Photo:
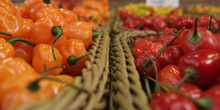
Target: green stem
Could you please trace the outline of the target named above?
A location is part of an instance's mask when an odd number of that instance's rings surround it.
[[[61,68],[65,68],[65,66],[63,66],[63,65],[49,68],[46,68],[46,65],[44,65],[44,70],[39,74],[42,75],[46,75],[46,72],[54,69]]]
[[[145,80],[146,87],[146,91],[150,100],[151,103],[153,100],[150,88],[149,82],[146,78]]]
[[[77,57],[73,55],[68,57],[67,60],[67,61],[69,65],[75,65],[77,62],[78,61],[83,58],[89,55],[91,52],[89,52],[85,54],[78,57]]]
[[[212,16],[211,14],[210,19],[208,30],[210,30],[212,25],[211,26],[211,21],[213,17],[213,14]]]
[[[52,53],[54,58],[54,62],[56,62],[56,58],[54,52],[54,43],[62,36],[63,32],[62,28],[60,27],[62,26],[54,26],[51,31],[52,31],[52,34],[57,37],[55,39],[52,43]]]
[[[212,99],[208,97],[204,97],[199,99],[196,99],[186,94],[180,90],[178,89],[173,89],[172,88],[170,85],[166,85],[166,87],[167,87],[173,91],[177,93],[190,100],[197,104],[199,106],[200,110],[210,110],[210,109],[212,105]]]
[[[173,89],[177,89],[181,84],[191,76],[190,74],[186,73],[184,76]]]
[[[34,92],[40,89],[39,82],[40,80],[47,79],[55,81],[60,82],[69,86],[76,89],[81,91],[84,92],[88,93],[88,91],[82,88],[80,88],[74,85],[63,80],[58,79],[53,77],[45,76],[38,78],[35,80],[30,82],[28,86],[28,89],[33,92]]]
[[[13,36],[9,33],[0,31],[0,35],[1,34],[5,35],[11,37]]]
[[[103,28],[101,31],[95,32],[92,33],[92,37],[94,37],[98,35],[103,32]]]
[[[20,41],[24,42],[30,45],[35,47],[37,45],[23,38],[12,38],[5,41],[7,41],[7,42],[13,45],[15,42]]]
[[[190,19],[192,17],[195,11],[196,6],[195,3],[192,11],[189,17]]]
[[[147,56],[150,60],[153,65],[155,72],[156,81],[159,81],[157,68],[155,64],[153,59],[147,54],[144,55]],[[158,85],[155,86],[155,91],[157,92],[161,91]]]
[[[127,37],[128,43],[129,48],[133,55],[134,55],[135,59],[137,59],[137,57],[132,49],[134,48],[131,42],[130,37],[130,36]]]
[[[197,24],[198,18],[196,16],[194,29],[193,36],[197,36]]]
[[[156,84],[163,88],[166,92],[169,92],[171,90],[164,85],[160,83],[154,79],[148,76],[147,78],[151,80],[156,83],[158,83]]]
[[[51,0],[43,0],[44,3],[49,4],[51,3]]]
[[[174,41],[181,33],[185,28],[186,27],[182,28],[180,32],[168,43],[165,45],[166,46],[162,48],[160,52],[159,50],[159,53],[153,58],[154,60],[162,53],[165,48],[169,46],[173,41],[174,43]]]
[[[173,28],[175,29],[172,29],[166,33],[168,34],[175,30],[177,30],[177,28]]]

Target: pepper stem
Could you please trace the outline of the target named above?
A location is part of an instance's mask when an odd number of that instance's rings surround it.
[[[158,75],[157,67],[156,66],[153,59],[147,54],[144,55],[147,56],[150,60],[153,65],[155,72],[155,76],[157,82],[159,80]],[[156,93],[157,92],[161,91],[158,84],[157,86],[156,84],[155,89]]]
[[[54,43],[62,36],[63,32],[62,28],[60,27],[62,26],[53,26],[52,30],[52,34],[57,37],[55,39],[52,43],[52,53],[54,58],[54,62],[56,62],[56,58],[54,52]]]
[[[161,87],[167,92],[169,92],[171,90],[164,85],[160,83],[158,83],[160,82],[148,76],[147,78],[151,80],[156,83],[157,83],[157,85]]]
[[[178,34],[168,43],[162,48],[159,52],[153,59],[154,60],[162,53],[165,48],[169,46],[173,41],[174,43],[174,41],[181,33],[185,28],[186,27],[182,28]]]
[[[13,38],[11,39],[6,40],[7,42],[13,45],[15,42],[20,41],[24,42],[30,45],[35,47],[37,45],[23,38]]]
[[[51,3],[51,0],[43,0],[44,3],[49,4]]]
[[[188,74],[185,74],[184,76],[173,89],[177,89],[182,83],[190,77],[190,74],[186,73]]]
[[[196,5],[195,3],[192,11],[189,17],[190,19],[192,17],[195,11]]]
[[[54,69],[61,68],[65,68],[65,66],[63,66],[63,65],[49,68],[46,68],[46,65],[44,63],[44,70],[39,74],[42,75],[46,75],[46,72]]]
[[[74,85],[63,80],[58,79],[53,77],[45,76],[38,78],[35,80],[30,82],[28,86],[28,89],[33,92],[34,92],[40,89],[39,82],[40,80],[47,79],[59,82],[63,83],[71,87],[81,91],[84,92],[88,93],[88,91],[82,88],[80,88]]]
[[[208,27],[208,31],[209,29],[210,31],[212,26],[211,21],[213,17],[213,14],[212,16],[211,14],[210,19]]]
[[[150,100],[151,103],[153,101],[152,94],[150,88],[149,82],[146,78],[145,80],[146,90],[148,96]]]
[[[204,97],[199,99],[196,99],[186,94],[180,90],[178,89],[173,89],[172,88],[170,85],[166,85],[166,87],[167,87],[173,91],[177,93],[190,100],[198,105],[201,110],[210,110],[210,109],[212,105],[212,99],[208,97]]]
[[[0,31],[0,35],[1,34],[5,35],[11,37],[13,36],[9,33]]]
[[[87,53],[78,57],[77,57],[73,55],[68,57],[67,60],[68,64],[71,65],[75,65],[77,62],[78,61],[83,58],[89,55],[91,52],[87,52]]]
[[[92,37],[94,37],[98,35],[103,32],[103,29],[97,32],[93,32],[92,34]]]
[[[130,50],[134,56],[135,59],[137,59],[137,57],[132,49],[134,48],[131,42],[130,36],[127,37],[128,45]]]

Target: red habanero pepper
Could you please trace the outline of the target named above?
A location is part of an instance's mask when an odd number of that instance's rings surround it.
[[[88,24],[88,23],[81,21],[76,21],[78,22],[74,22],[70,24],[69,25],[70,33],[67,37],[67,39],[79,39],[83,41],[85,46],[85,48],[87,48],[91,45],[92,41],[92,29],[91,25]]]
[[[20,20],[15,16],[11,14],[4,9],[0,7],[1,14],[0,21],[0,31],[5,32],[11,34],[12,37],[20,37],[20,36],[22,32],[22,26]],[[9,38],[11,37],[9,36],[8,36],[0,34],[0,38],[10,39]]]
[[[78,39],[71,39],[67,40],[63,43],[64,44],[59,47],[61,48],[58,48],[63,57],[63,64],[65,67],[63,71],[64,74],[66,74],[70,75],[74,77],[83,74],[81,73],[82,69],[86,67],[85,63],[88,59],[89,58],[85,57],[81,59],[76,62],[76,60],[79,59],[75,57],[82,57],[89,54],[89,52],[87,53],[86,49],[82,40]]]

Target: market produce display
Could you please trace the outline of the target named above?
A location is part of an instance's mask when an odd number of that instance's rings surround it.
[[[146,83],[146,90],[149,100],[150,107],[154,110],[161,110],[165,108],[168,110],[182,110],[189,109],[193,110],[204,109],[210,110],[219,109],[218,100],[219,95],[215,94],[214,93],[218,91],[219,81],[219,72],[220,58],[219,54],[220,50],[220,46],[218,34],[219,32],[218,16],[201,15],[197,16],[192,16],[193,13],[189,13],[179,16],[179,13],[177,9],[172,11],[164,16],[154,12],[152,12],[148,15],[134,15],[131,10],[125,8],[118,11],[119,16],[123,21],[122,27],[123,26],[130,29],[135,29],[148,32],[146,31],[153,30],[158,34],[145,37],[129,36],[127,41],[130,46],[135,61],[134,62],[138,71],[141,76],[145,76],[145,80],[147,79],[151,82],[150,85]],[[209,91],[213,91],[214,96],[213,98]]]
[[[105,110],[164,110],[216,110],[220,109],[219,97],[220,83],[220,22],[219,7],[209,6],[203,6],[199,4],[183,8],[165,7],[150,7],[144,2],[129,4],[119,7],[118,10],[110,10],[110,5],[108,0],[25,0],[22,4],[18,5],[9,0],[0,0],[0,76],[0,110],[50,110],[80,110]]]
[[[87,15],[77,15],[80,10],[57,7],[56,1],[46,0],[26,0],[20,5],[13,4],[10,0],[0,0],[0,7],[1,12],[0,23],[0,76],[1,74],[0,83],[0,110],[13,110],[27,103],[43,100],[51,99],[55,97],[67,86],[69,86],[81,92],[87,93],[88,91],[83,88],[75,86],[75,77],[82,76],[82,70],[91,64],[88,62],[94,57],[94,52],[91,46],[97,49],[97,47],[92,45],[95,43],[98,46],[97,42],[103,33],[103,29],[96,29],[98,25],[102,26],[108,19],[108,4],[105,5],[106,11],[102,12],[101,7],[98,9],[93,9],[93,2],[101,3],[109,3],[105,0],[101,1],[89,0],[84,2],[88,8],[85,11],[91,11],[91,14]],[[108,44],[106,38],[104,43]],[[82,3],[77,5],[82,7]],[[91,53],[93,56],[88,57]],[[104,52],[96,52],[100,54]],[[102,46],[103,49],[106,46]],[[103,88],[99,90],[105,89]]]

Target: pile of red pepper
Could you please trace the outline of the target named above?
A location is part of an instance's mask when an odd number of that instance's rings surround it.
[[[153,110],[161,110],[165,108],[168,110],[199,110],[197,109],[215,110],[220,109],[220,93],[219,95],[220,87],[220,48],[220,43],[219,35],[220,33],[218,21],[218,17],[203,15],[195,17],[191,17],[187,14],[183,16],[178,16],[178,11],[173,11],[164,19],[159,18],[155,13],[149,16],[134,16],[130,15],[125,17],[120,12],[120,14],[125,20],[123,26],[130,28],[143,30],[148,29],[156,31],[157,35],[144,38],[138,38],[133,41],[129,40],[135,60],[136,67],[140,75],[145,77],[147,82],[150,80],[150,84],[146,83],[146,90],[149,97],[150,105]]]
[[[58,7],[54,1],[46,0],[25,0],[23,4],[19,5],[15,5],[9,0],[0,0],[0,11],[1,15],[0,20],[0,92],[0,110],[13,110],[21,105],[32,101],[52,98],[63,88],[67,85],[73,84],[75,75],[80,77],[82,69],[86,67],[84,62],[88,60],[87,56],[91,53],[87,51],[93,42],[93,37],[101,32],[95,33],[92,29],[92,24],[85,21],[78,20],[78,16],[76,14],[79,10],[74,11],[67,9]],[[76,87],[74,88],[81,89]]]

